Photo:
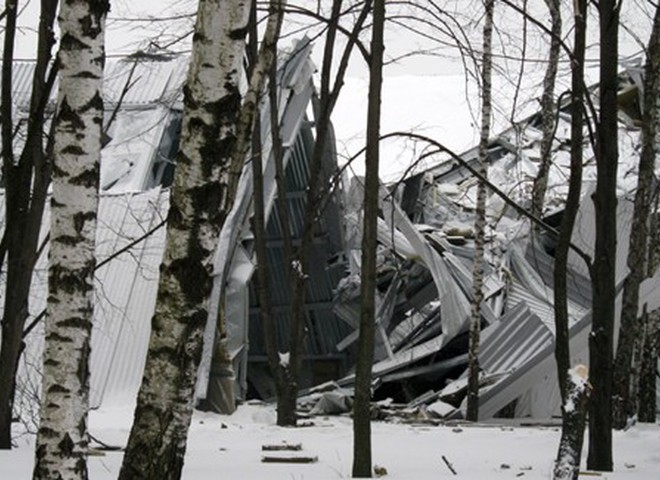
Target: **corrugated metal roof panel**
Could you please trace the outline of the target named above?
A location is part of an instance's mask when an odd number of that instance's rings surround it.
[[[131,249],[100,268],[96,273],[96,297],[91,363],[91,404],[98,407],[109,396],[133,399],[141,382],[150,331],[150,323],[154,312],[158,281],[159,267],[165,242],[165,228],[159,228],[141,242],[135,245]],[[103,261],[160,225],[167,212],[169,193],[155,189],[144,193],[106,196],[101,197],[99,208],[99,221],[97,229],[98,261]]]
[[[123,108],[138,107],[153,104],[166,104],[171,105],[178,100],[181,94],[181,88],[186,78],[189,55],[176,55],[162,58],[139,58],[131,57],[119,59],[111,58],[107,59],[104,72],[103,94],[107,109],[111,109],[120,99],[122,92],[126,89],[124,96],[121,100]],[[13,84],[13,98],[14,104],[17,108],[28,111],[35,64],[35,60],[16,60],[13,64],[12,80]],[[51,103],[55,100],[57,92],[57,85],[51,94]]]
[[[141,381],[150,330],[150,323],[154,310],[160,263],[165,242],[165,229],[161,228],[98,269],[95,275],[95,304],[90,365],[91,371],[90,386],[92,406],[96,407],[109,400],[110,396],[128,401],[134,400]],[[141,193],[114,195],[104,195],[100,196],[97,229],[97,262],[107,260],[114,254],[149,232],[165,218],[168,206],[169,192],[157,189]],[[26,382],[38,380],[43,346],[43,329],[41,325],[31,333],[19,375]],[[30,322],[46,307],[47,289],[47,248],[36,266],[30,298]],[[43,225],[50,225],[50,213],[47,202]],[[0,190],[0,203],[4,204],[4,194]],[[5,304],[0,297],[0,306]],[[2,287],[0,295],[5,295]]]
[[[143,106],[155,103],[171,104],[181,95],[181,88],[186,78],[189,55],[177,55],[172,57],[164,57],[160,59],[150,59],[131,57],[118,60],[110,59],[106,65],[104,76],[104,99],[113,104],[117,103],[125,90],[124,96],[121,100],[123,107]]]
[[[484,332],[484,337],[480,346],[480,365],[487,373],[497,373],[511,371],[521,367],[542,347],[548,345],[553,341],[554,335],[547,326],[524,302],[520,302],[497,322],[487,328]]]
[[[507,311],[520,303],[525,303],[534,314],[553,332],[555,328],[554,321],[554,294],[552,290],[548,288],[548,292],[546,298],[541,298],[533,294],[523,285],[519,281],[514,279],[511,283],[507,297]],[[584,316],[589,309],[569,300],[569,317],[571,322],[577,321]]]

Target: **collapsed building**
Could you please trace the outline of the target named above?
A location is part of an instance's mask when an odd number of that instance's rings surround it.
[[[181,126],[183,85],[187,71],[188,55],[156,55],[140,53],[123,59],[108,59],[104,76],[105,132],[107,142],[102,152],[96,252],[95,299],[90,367],[91,407],[134,402],[141,381],[156,299],[159,267],[165,246],[165,226]],[[196,397],[216,409],[226,408],[223,387],[229,374],[237,398],[273,395],[267,371],[254,276],[255,253],[250,224],[252,213],[252,164],[247,161],[239,183],[237,198],[222,231],[214,266],[215,295],[211,302]],[[286,285],[280,221],[273,205],[278,194],[286,197],[294,241],[300,238],[312,155],[316,136],[314,131],[318,102],[312,78],[316,70],[311,58],[312,43],[304,38],[281,50],[277,74],[278,118],[284,157],[287,191],[278,193],[275,178],[275,158],[271,151],[269,103],[264,99],[261,106],[261,129],[269,260],[273,277],[271,281],[276,322],[280,332],[288,331],[289,299]],[[316,221],[305,306],[308,330],[303,385],[308,386],[347,374],[351,363],[347,355],[338,353],[334,346],[351,331],[333,314],[333,292],[346,269],[343,263],[339,183],[326,198],[324,212]],[[33,275],[27,324],[36,324],[25,339],[27,347],[20,361],[16,408],[23,411],[36,410],[43,339],[42,319],[47,297],[48,237],[50,214],[47,204],[41,231],[42,250]],[[25,129],[35,62],[16,61],[13,70],[15,123]],[[228,337],[227,349],[234,368],[229,372],[215,369],[219,289],[224,289]],[[338,170],[333,137],[330,133],[323,159],[323,184],[333,183]],[[6,277],[4,269],[0,281],[0,305],[4,304]],[[48,104],[48,112],[55,112],[54,92]],[[4,212],[5,193],[0,187],[0,206]],[[9,227],[1,217],[0,233]],[[285,333],[280,333],[280,345],[285,345]],[[17,143],[20,148],[22,130],[18,130]]]
[[[382,191],[379,236],[375,364],[373,368],[375,398],[392,398],[413,408],[424,404],[436,416],[447,418],[464,416],[466,405],[469,318],[473,294],[474,224],[478,179],[471,173],[479,155],[476,148],[461,155],[438,160],[437,165],[406,180],[402,184]],[[532,186],[539,169],[542,134],[540,113],[530,116],[492,139],[488,148],[488,180],[495,188],[488,189],[486,240],[479,362],[481,371],[479,409],[481,419],[502,416],[549,418],[559,414],[560,400],[554,355],[554,307],[553,274],[555,237],[546,233],[535,234],[531,221],[503,197],[530,211]],[[639,158],[640,140],[641,69],[631,64],[620,77],[620,159],[617,192],[619,199],[616,261],[617,323],[620,315],[622,285],[628,271],[626,263]],[[586,263],[573,250],[569,253],[567,286],[571,364],[588,364],[588,338],[591,326],[591,285]],[[570,106],[560,104],[543,215],[546,225],[559,227],[570,174]],[[595,158],[589,143],[585,142],[582,199],[571,242],[585,252],[593,252],[595,233],[595,214],[591,194],[596,182]],[[336,313],[346,322],[355,326],[359,319],[359,263],[353,260],[350,273],[338,287]],[[640,312],[659,308],[658,274],[641,284]],[[350,228],[359,231],[359,182],[355,182],[348,205],[353,205]],[[340,350],[356,340],[356,331],[337,344]],[[337,382],[342,387],[352,386],[352,375]],[[359,248],[359,241],[354,241],[351,248]]]
[[[158,285],[158,270],[165,244],[165,223],[181,123],[181,94],[188,58],[180,55],[136,55],[126,59],[108,61],[104,83],[108,143],[102,151],[100,204],[98,213],[96,293],[91,362],[91,406],[133,402],[141,380]],[[461,415],[467,360],[467,331],[472,298],[473,226],[477,181],[466,166],[477,162],[476,148],[456,158],[439,159],[435,166],[381,191],[374,389],[375,398],[388,398],[413,406],[426,405],[442,417]],[[483,419],[502,414],[546,418],[558,413],[559,400],[554,359],[553,237],[533,235],[530,221],[491,190],[487,205],[487,241],[482,318],[480,415]],[[362,192],[359,179],[340,179],[332,131],[324,155],[323,180],[334,187],[316,223],[306,289],[306,330],[301,387],[310,387],[331,380],[350,394],[359,320],[360,242]],[[215,261],[215,282],[195,398],[214,410],[229,410],[227,394],[240,399],[273,397],[274,389],[267,362],[256,287],[254,239],[251,230],[253,191],[250,162],[241,175],[237,199],[222,230]],[[279,118],[286,169],[287,192],[278,192],[271,144],[269,103],[261,103],[261,128],[271,292],[279,349],[286,352],[291,308],[281,221],[274,203],[279,194],[286,197],[294,241],[301,238],[318,106],[313,81],[310,41],[303,39],[281,54],[278,71]],[[541,116],[535,114],[494,138],[489,147],[489,181],[516,203],[527,209],[539,163]],[[639,151],[639,69],[629,68],[621,78],[621,116],[617,272],[618,292],[627,273],[625,265]],[[587,342],[590,327],[591,285],[581,257],[570,256],[568,286],[572,362],[588,363]],[[560,107],[544,213],[546,223],[558,226],[566,193],[569,164],[570,119],[567,107]],[[38,388],[42,332],[38,326],[30,333],[20,369],[16,408],[29,409]],[[596,179],[591,149],[585,144],[585,186],[573,242],[587,252],[593,248],[594,212],[588,194]],[[45,247],[36,268],[30,301],[30,321],[39,317],[46,303],[48,210],[41,235]],[[14,71],[14,110],[19,120],[27,115],[33,62],[17,62]],[[657,274],[642,285],[640,306],[652,311],[660,306],[660,278]],[[220,336],[216,323],[221,307],[226,319],[226,348],[234,368],[227,370],[215,360]],[[224,305],[218,305],[222,289]]]

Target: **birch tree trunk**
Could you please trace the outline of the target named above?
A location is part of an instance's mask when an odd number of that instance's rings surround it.
[[[379,153],[384,41],[385,9],[385,0],[375,0],[373,7],[372,38],[371,42],[367,123],[366,131],[367,135],[365,159],[365,186],[360,293],[361,299],[361,309],[356,367],[355,394],[353,409],[353,459],[352,474],[353,478],[370,478],[372,467],[371,436],[371,417],[370,413],[372,369],[374,353],[376,273],[377,227],[379,204]]]
[[[592,273],[592,328],[589,340],[589,355],[590,377],[593,388],[589,408],[589,452],[587,464],[589,469],[601,471],[611,471],[613,467],[612,446],[612,404],[613,348],[615,301],[616,217],[617,200],[616,191],[618,156],[617,94],[618,90],[618,35],[620,2],[613,0],[602,0],[598,3],[600,34],[600,53],[599,118],[596,137],[596,159],[597,175],[596,190],[593,196],[595,208],[595,228],[596,232]]]
[[[471,309],[471,317],[469,333],[469,348],[468,355],[469,369],[466,419],[477,422],[479,414],[479,377],[480,373],[479,358],[479,352],[481,321],[481,304],[483,300],[483,269],[486,218],[486,185],[482,182],[478,182],[474,229],[475,254],[473,269],[473,297]],[[492,65],[492,40],[494,5],[494,0],[484,0],[486,16],[483,31],[482,85],[481,99],[482,103],[481,112],[482,116],[479,149],[479,160],[477,168],[479,173],[483,178],[487,178],[488,148],[491,120],[491,87]]]
[[[551,17],[551,31],[550,48],[548,56],[548,64],[543,83],[543,92],[541,101],[542,129],[543,136],[541,146],[539,171],[533,185],[531,214],[538,218],[542,218],[544,200],[547,187],[549,170],[552,160],[551,149],[554,135],[556,111],[554,97],[555,84],[557,73],[559,56],[561,44],[561,37],[562,23],[559,0],[545,0]]]
[[[123,479],[141,478],[159,480],[180,478],[185,454],[188,429],[192,415],[194,386],[201,353],[203,329],[208,316],[206,303],[212,289],[212,259],[219,233],[231,202],[228,196],[230,163],[237,139],[236,131],[241,102],[239,87],[250,6],[249,0],[200,0],[198,8],[190,67],[184,93],[184,107],[181,142],[177,156],[177,167],[168,217],[167,245],[161,269],[156,311],[152,321],[152,329],[143,379],[139,394],[132,428],[119,477]]]
[[[658,98],[660,94],[660,8],[656,8],[652,32],[647,49],[647,55],[644,74],[644,92],[642,118],[642,145],[638,173],[638,184],[635,196],[627,263],[630,272],[624,281],[619,337],[614,365],[613,382],[613,427],[619,429],[625,428],[628,417],[636,413],[634,397],[636,393],[631,380],[634,376],[633,361],[633,353],[637,344],[637,354],[641,343],[636,341],[642,337],[642,330],[638,315],[639,305],[639,286],[646,276],[645,262],[647,255],[649,216],[651,208],[652,183],[654,176],[658,128]]]
[[[55,152],[51,209],[51,229],[48,300],[42,387],[41,420],[37,436],[34,475],[34,479],[87,479],[86,463],[88,443],[87,420],[89,397],[89,359],[93,309],[93,274],[95,263],[95,243],[103,106],[101,91],[105,56],[104,47],[105,19],[110,6],[107,1],[80,1],[63,3],[58,17],[62,36],[59,55],[60,80],[57,116],[55,120]]]

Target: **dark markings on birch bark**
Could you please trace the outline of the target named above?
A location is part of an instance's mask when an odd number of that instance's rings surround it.
[[[55,438],[58,436],[58,432],[55,431],[55,430],[48,428],[41,428],[40,431],[43,435],[44,436],[48,438]]]
[[[60,49],[63,50],[73,51],[76,50],[86,50],[89,46],[85,43],[84,43],[77,38],[65,32],[60,41]],[[66,65],[60,54],[59,60],[64,63],[62,66],[66,67]]]
[[[91,329],[91,324],[88,318],[83,318],[71,317],[58,322],[58,326],[64,328],[84,329],[87,330]]]
[[[86,79],[96,79],[100,78],[98,75],[88,71],[82,71],[72,76],[73,78]]]
[[[69,457],[73,452],[75,446],[73,441],[67,432],[62,439],[58,444],[58,447],[63,454]]]
[[[95,39],[104,31],[99,20],[96,15],[89,15],[79,20],[83,30],[84,35],[91,39]]]
[[[77,212],[73,217],[74,228],[79,235],[81,233],[85,225],[88,221],[92,221],[96,219],[96,212]],[[89,176],[95,173],[92,171],[86,171],[85,175]],[[74,180],[80,177],[73,177],[70,181],[70,183],[77,184]],[[98,182],[95,182],[91,184],[85,184],[85,186],[92,187]]]
[[[71,339],[68,337],[63,336],[56,332],[50,332],[46,337],[47,340],[53,340],[58,341],[64,343],[71,343]],[[51,362],[60,363],[52,359],[50,359]]]
[[[232,30],[229,33],[229,38],[233,40],[240,40],[244,39],[247,35],[249,29],[246,25],[245,27]]]
[[[190,257],[197,257],[197,261],[191,261],[187,259],[178,259],[174,261],[166,267],[164,273],[170,274],[176,278],[187,301],[193,304],[204,300],[212,282],[208,272],[202,262],[205,256],[200,254],[199,246],[190,245],[191,250]]]
[[[72,156],[82,155],[85,153],[82,148],[78,145],[69,145],[61,150],[62,154],[74,155]]]
[[[76,374],[81,385],[84,385],[87,390],[89,389],[89,379],[90,375],[89,366],[89,358],[91,351],[90,340],[92,325],[88,320],[87,325],[80,327],[86,329],[88,334],[88,338],[81,348],[82,352],[80,361],[78,364]],[[80,429],[80,424],[82,423],[86,424],[86,419],[81,417],[79,424],[79,431]],[[88,318],[91,318],[93,311],[88,311]]]
[[[100,92],[97,91],[87,103],[78,108],[78,112],[85,113],[89,111],[96,112],[101,112],[103,108],[103,99]],[[99,75],[91,72],[86,71],[78,75],[84,75],[84,78],[96,79],[100,79]],[[95,119],[93,121],[95,122],[102,119],[102,115],[95,115]]]
[[[98,19],[103,16],[110,12],[111,8],[111,2],[108,0],[96,0],[90,3],[90,7],[89,8],[90,14],[94,16]]]
[[[71,393],[71,390],[66,388],[61,385],[57,384],[53,384],[48,390],[49,392],[54,393],[65,393],[63,394]]]
[[[57,118],[57,122],[60,122],[60,124],[67,124],[67,128],[74,130],[82,129],[85,127],[85,123],[81,119],[79,113],[72,108],[71,107],[68,100],[65,96],[61,102]]]
[[[209,219],[214,219],[221,220],[224,215],[223,210],[223,203],[226,190],[226,186],[220,182],[214,182],[197,186],[188,191],[194,207],[196,211],[204,212],[208,215]]]
[[[86,288],[88,284],[87,280],[82,276],[86,274],[88,268],[83,268],[75,270],[68,270],[54,264],[51,268],[53,270],[53,274],[51,278],[51,287],[53,291],[64,292],[71,294],[81,288]],[[65,244],[76,245],[78,242],[69,241],[71,237],[60,237],[58,241]],[[52,299],[52,295],[49,295],[49,300]]]

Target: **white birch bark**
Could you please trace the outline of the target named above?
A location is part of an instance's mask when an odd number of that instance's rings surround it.
[[[212,259],[218,236],[226,216],[228,204],[228,170],[236,139],[236,124],[241,105],[239,87],[250,6],[250,0],[199,0],[191,61],[184,93],[184,109],[181,140],[168,220],[167,244],[162,266],[156,311],[152,321],[152,330],[143,380],[139,393],[133,425],[119,478],[124,479],[142,478],[159,479],[180,478],[193,405],[193,393],[202,347],[202,335],[207,316],[207,301],[212,289]]]
[[[540,153],[540,161],[538,174],[533,183],[531,213],[538,218],[543,218],[543,206],[548,180],[549,171],[552,159],[552,145],[554,136],[556,109],[554,94],[561,44],[561,35],[562,25],[560,5],[560,0],[544,0],[551,16],[551,32],[550,47],[548,55],[548,63],[543,82],[543,92],[541,102],[542,128],[542,139]]]
[[[46,324],[40,425],[36,442],[34,479],[72,479],[87,478],[86,460],[88,443],[87,418],[89,391],[89,359],[93,306],[93,274],[95,262],[94,254],[103,104],[101,93],[104,61],[104,27],[109,5],[107,1],[76,0],[62,3],[59,18],[61,37],[59,57],[60,65],[60,81],[56,124],[51,209],[51,231],[49,277],[49,293]]]
[[[467,401],[467,420],[478,421],[479,399],[479,352],[481,321],[481,303],[483,299],[483,270],[485,237],[486,185],[482,182],[478,182],[474,228],[475,244],[475,255],[473,267],[473,295],[469,336],[469,349],[468,353],[469,371]],[[479,160],[477,169],[482,178],[487,178],[488,152],[488,146],[491,122],[491,87],[492,65],[492,41],[494,0],[484,0],[486,13],[483,34],[482,87],[481,98],[482,104],[481,111],[482,115],[479,150]]]
[[[563,428],[557,457],[553,470],[553,480],[578,480],[580,463],[586,417],[586,409],[591,387],[588,381],[588,369],[583,365],[578,365],[568,372],[566,384],[566,397],[563,404]]]

